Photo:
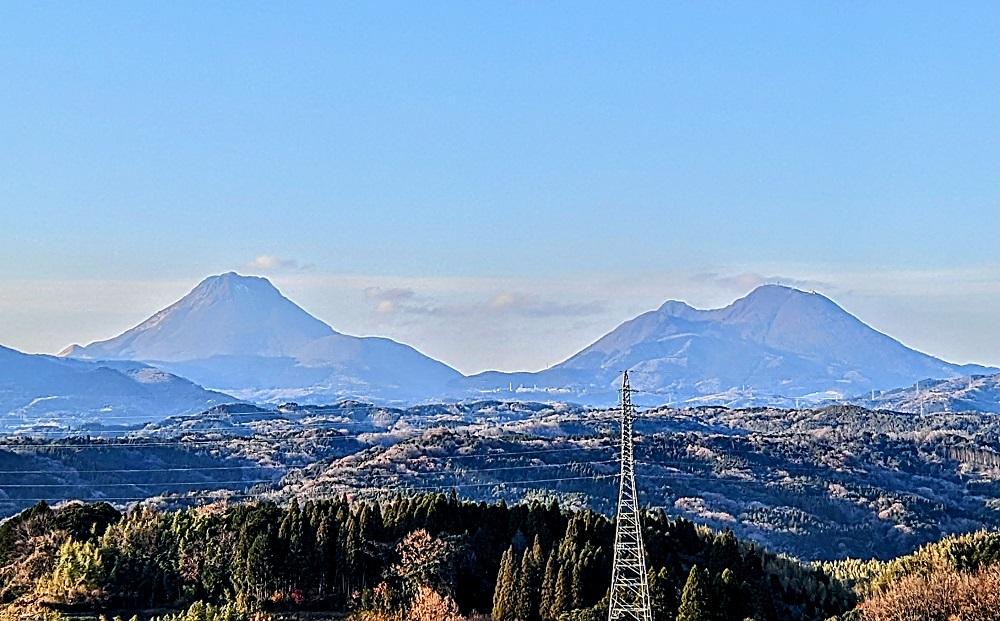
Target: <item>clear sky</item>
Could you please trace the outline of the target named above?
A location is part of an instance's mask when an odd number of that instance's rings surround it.
[[[27,351],[54,352],[69,343],[113,336],[183,294],[205,275],[233,269],[270,276],[281,289],[341,332],[397,337],[465,371],[539,368],[564,358],[632,315],[677,297],[701,306],[727,303],[761,281],[781,281],[822,291],[876,327],[913,346],[954,361],[1000,363],[1000,2],[693,2],[621,3],[402,3],[0,3],[0,343]]]

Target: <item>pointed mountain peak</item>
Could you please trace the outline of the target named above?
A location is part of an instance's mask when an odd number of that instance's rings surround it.
[[[685,317],[690,315],[693,313],[698,313],[699,311],[685,302],[676,300],[666,300],[657,310],[658,313],[668,315],[680,317]]]
[[[815,292],[807,292],[791,286],[774,283],[770,283],[757,286],[740,300],[751,302],[756,302],[778,300],[785,300],[799,298],[806,298],[820,295]]]
[[[207,277],[194,288],[191,293],[219,293],[241,291],[252,291],[270,293],[281,295],[277,288],[266,278],[258,276],[247,276],[231,271],[225,273]]]
[[[153,315],[145,321],[115,338],[91,344],[83,348],[66,348],[65,355],[77,357],[155,361],[179,361],[221,356],[255,356],[278,357],[291,355],[306,343],[338,333],[287,298],[266,278],[229,272],[206,278],[180,300]]]
[[[231,271],[220,274],[208,276],[199,283],[196,288],[220,284],[237,283],[265,283],[272,288],[273,286],[267,278],[261,276],[247,275],[243,275],[234,271]]]
[[[68,346],[62,350],[56,355],[59,357],[73,357],[78,354],[83,350],[82,346],[76,343],[75,343]]]

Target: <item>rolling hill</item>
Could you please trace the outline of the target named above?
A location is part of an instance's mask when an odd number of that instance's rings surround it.
[[[120,425],[197,412],[235,399],[227,395],[207,390],[185,379],[141,363],[129,362],[110,362],[102,363],[60,358],[46,355],[28,354],[0,345],[0,428],[8,430],[36,425],[52,420],[64,425],[68,423],[94,422]]]

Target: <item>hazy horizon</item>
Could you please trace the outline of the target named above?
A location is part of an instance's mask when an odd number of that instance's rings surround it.
[[[486,370],[536,370],[558,362],[631,317],[676,298],[700,307],[723,306],[765,281],[819,290],[873,327],[912,347],[953,362],[1000,365],[1000,114],[1000,5],[970,2],[957,12],[933,3],[804,5],[781,1],[767,6],[684,4],[619,7],[539,5],[378,6],[160,5],[4,5],[0,17],[9,27],[0,45],[2,162],[0,176],[0,344],[33,353],[115,336],[182,296],[205,275],[232,270],[269,276],[284,293],[341,333],[392,337],[468,373]]]

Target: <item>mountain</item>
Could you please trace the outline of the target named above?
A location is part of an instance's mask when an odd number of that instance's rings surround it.
[[[342,335],[282,295],[267,279],[229,273],[207,278],[182,299],[117,337],[82,347],[73,345],[61,354],[71,358],[142,361],[242,398],[264,401],[357,397],[381,401],[420,400],[440,395],[447,383],[461,377],[457,371],[403,344],[385,338]]]
[[[913,413],[967,412],[1000,413],[1000,374],[965,376],[942,380],[925,380],[909,386],[853,399],[853,403],[866,407]]]
[[[229,273],[207,278],[182,299],[115,338],[65,350],[63,356],[74,359],[139,361],[246,400],[265,401],[299,400],[322,401],[348,397],[383,402],[416,402],[465,397],[492,397],[602,404],[616,403],[620,370],[631,369],[638,402],[729,406],[780,405],[793,408],[800,401],[816,403],[905,386],[924,379],[948,379],[999,371],[976,365],[955,365],[912,349],[870,327],[821,294],[775,285],[761,286],[723,309],[699,310],[676,300],[628,321],[560,364],[536,373],[487,372],[469,378],[406,345],[388,339],[342,335],[282,295],[267,279]]]
[[[949,378],[997,370],[975,365],[955,365],[912,349],[863,323],[826,297],[784,286],[764,285],[722,309],[700,310],[674,300],[628,321],[567,360],[541,372],[512,374],[491,372],[472,377],[467,381],[472,391],[504,394],[512,389],[530,399],[556,395],[585,402],[608,403],[616,401],[616,386],[622,369],[631,369],[634,387],[656,393],[645,400],[678,402],[690,400],[712,404],[751,403],[757,400],[802,398],[817,401],[908,384],[923,378]]]
[[[140,363],[128,362],[101,363],[66,359],[45,355],[28,354],[0,346],[0,429],[9,430],[28,427],[56,419],[62,423],[96,422],[119,425],[202,411],[209,407],[235,400],[227,395],[206,390],[188,380]]]

